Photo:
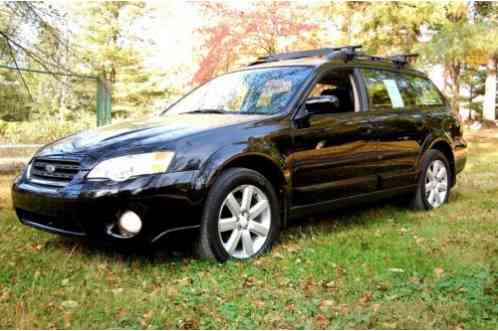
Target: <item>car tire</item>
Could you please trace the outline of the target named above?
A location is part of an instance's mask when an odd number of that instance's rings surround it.
[[[416,193],[414,195],[411,202],[411,208],[418,210],[428,210],[440,207],[442,205],[448,202],[451,188],[452,173],[447,159],[444,154],[437,150],[429,150],[423,158],[422,163],[422,170],[418,181]]]
[[[281,224],[279,202],[273,186],[263,175],[253,170],[244,168],[230,168],[221,174],[209,191],[203,209],[199,238],[195,245],[195,250],[199,258],[215,260],[223,262],[231,258],[240,259],[252,258],[270,250],[272,245],[279,236]]]

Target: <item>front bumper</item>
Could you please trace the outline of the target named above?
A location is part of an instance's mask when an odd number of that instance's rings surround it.
[[[47,231],[59,234],[122,241],[128,240],[115,235],[112,230],[120,214],[127,210],[131,210],[137,213],[143,220],[143,230],[132,240],[144,240],[148,242],[154,242],[168,234],[178,230],[198,228],[200,221],[200,209],[201,201],[196,198],[203,195],[196,194],[192,188],[192,182],[196,175],[196,171],[182,172],[142,176],[119,183],[108,181],[83,181],[69,184],[65,187],[59,188],[48,187],[35,184],[23,177],[14,184],[12,190],[13,205],[21,222],[27,225]]]

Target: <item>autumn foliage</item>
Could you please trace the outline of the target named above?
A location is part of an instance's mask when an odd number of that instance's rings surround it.
[[[204,17],[203,21],[210,22],[196,31],[202,38],[201,50],[202,54],[198,69],[193,78],[194,83],[204,82],[218,73],[229,70],[245,61],[249,62],[255,55],[262,56],[279,52],[318,46],[314,37],[320,29],[319,25],[302,18],[307,17],[305,8],[289,2],[272,2],[251,3],[242,9],[228,4],[213,2],[203,2],[198,4]]]

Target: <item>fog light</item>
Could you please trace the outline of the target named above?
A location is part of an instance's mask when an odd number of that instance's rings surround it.
[[[134,236],[138,234],[142,228],[142,221],[138,215],[132,211],[125,211],[121,216],[118,223],[120,231],[121,231],[123,235],[132,236]]]

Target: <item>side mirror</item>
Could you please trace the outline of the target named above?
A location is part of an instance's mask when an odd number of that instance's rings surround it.
[[[321,95],[323,96],[312,97],[308,98],[305,102],[305,106],[307,111],[312,114],[326,113],[331,112],[339,107],[340,103],[339,99],[333,95]]]

